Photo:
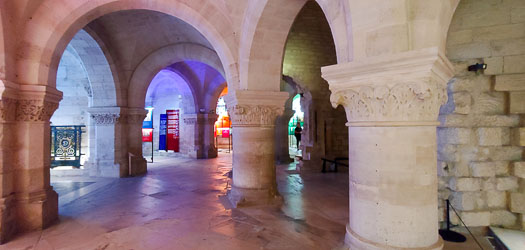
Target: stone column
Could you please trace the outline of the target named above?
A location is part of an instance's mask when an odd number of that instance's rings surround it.
[[[447,101],[446,82],[454,75],[449,60],[436,48],[426,49],[370,58],[345,64],[326,67],[322,69],[323,77],[328,81],[332,92],[331,101],[334,106],[343,105],[346,111],[349,130],[349,204],[349,220],[345,242],[353,249],[441,249],[444,243],[438,234],[437,167],[436,126],[440,106]]]
[[[90,120],[88,129],[90,130],[90,157],[87,162],[86,166],[89,172],[90,176],[107,177],[120,177],[121,175],[121,166],[116,160],[116,147],[122,147],[122,144],[116,144],[116,127],[121,115],[121,111],[119,107],[95,107],[89,109],[90,116]],[[127,165],[122,166],[126,169]]]
[[[122,150],[121,152],[117,152],[120,156],[120,161],[127,163],[121,165],[129,166],[128,162],[129,152],[133,155],[131,158],[131,175],[136,175],[145,174],[147,171],[147,162],[142,153],[142,127],[143,121],[147,114],[146,110],[142,108],[128,108],[122,111],[124,112],[119,120],[119,124],[122,128],[117,132],[122,134],[120,143],[128,146],[126,151]],[[128,176],[128,169],[121,168],[121,176]]]
[[[251,91],[243,90],[237,90],[228,94],[225,98],[232,123],[233,132],[232,130],[234,148],[233,155],[233,179],[232,188],[228,195],[230,200],[234,206],[241,206],[270,203],[277,195],[274,156],[274,129],[276,117],[281,114],[284,108],[284,103],[288,97],[288,92]]]
[[[295,111],[288,107],[284,111],[282,115],[278,116],[276,120],[275,137],[275,161],[280,164],[288,164],[294,161],[290,158],[289,149],[289,144],[288,125],[291,118],[294,115]]]
[[[14,187],[15,170],[14,167],[14,156],[17,150],[14,146],[16,138],[13,132],[16,128],[15,118],[16,112],[16,106],[17,102],[16,97],[16,91],[5,87],[8,83],[0,80],[0,86],[4,87],[1,91],[0,108],[0,138],[1,147],[0,150],[0,192],[0,243],[4,243],[12,237],[16,232],[16,217]]]
[[[185,114],[182,116],[183,124],[181,134],[181,144],[181,151],[192,158],[201,159],[213,158],[217,157],[217,150],[214,144],[214,124],[217,119],[217,114]]]
[[[16,142],[11,146],[17,149],[14,162],[16,167],[14,180],[16,193],[15,192],[17,219],[17,226],[19,231],[27,231],[41,229],[53,223],[58,217],[58,196],[50,184],[50,119],[55,110],[57,109],[62,96],[61,92],[51,87],[36,85],[19,85],[18,99],[16,111],[16,129],[11,132],[15,133]]]

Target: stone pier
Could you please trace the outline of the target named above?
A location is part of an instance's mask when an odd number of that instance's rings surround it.
[[[238,90],[228,94],[225,98],[232,123],[232,132],[234,149],[233,156],[233,181],[231,190],[228,197],[234,206],[265,204],[271,203],[278,195],[276,186],[274,141],[275,127],[275,120],[283,111],[284,103],[288,97],[288,93],[284,92],[254,91],[242,91]]]
[[[369,58],[355,62],[323,68],[323,77],[329,82],[332,93],[331,101],[334,106],[343,105],[347,114],[349,135],[349,220],[345,242],[352,249],[389,249],[393,248],[414,249],[441,249],[444,243],[438,234],[437,171],[436,125],[440,106],[447,101],[446,84],[452,76],[452,68],[449,62],[437,48],[421,50]]]

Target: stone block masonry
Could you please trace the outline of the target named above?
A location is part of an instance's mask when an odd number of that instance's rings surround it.
[[[439,200],[450,198],[452,206],[461,211],[461,216],[468,226],[497,226],[525,230],[523,221],[525,210],[525,167],[523,146],[525,146],[525,68],[522,63],[525,58],[525,20],[522,12],[525,6],[522,1],[498,1],[482,0],[475,3],[461,0],[450,27],[447,44],[447,57],[455,64],[456,76],[448,85],[449,102],[441,108],[440,117],[441,125],[438,129],[438,171],[440,175]],[[476,63],[487,63],[487,69],[477,73],[467,71],[467,67]],[[444,201],[440,201],[440,206],[444,206]]]

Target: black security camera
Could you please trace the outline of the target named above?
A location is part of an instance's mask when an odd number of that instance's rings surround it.
[[[471,65],[468,67],[468,71],[473,71],[477,72],[479,70],[483,70],[487,68],[487,64],[481,63],[483,64],[477,63],[473,65]]]

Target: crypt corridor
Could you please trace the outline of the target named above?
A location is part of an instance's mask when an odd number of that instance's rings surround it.
[[[454,230],[473,229],[485,245],[490,243],[486,235],[495,230],[525,234],[525,0],[52,0],[0,0],[0,249],[218,249],[444,249],[476,248],[469,235],[465,246],[443,241],[438,230],[445,228],[448,214]],[[447,212],[448,200],[458,213]]]

